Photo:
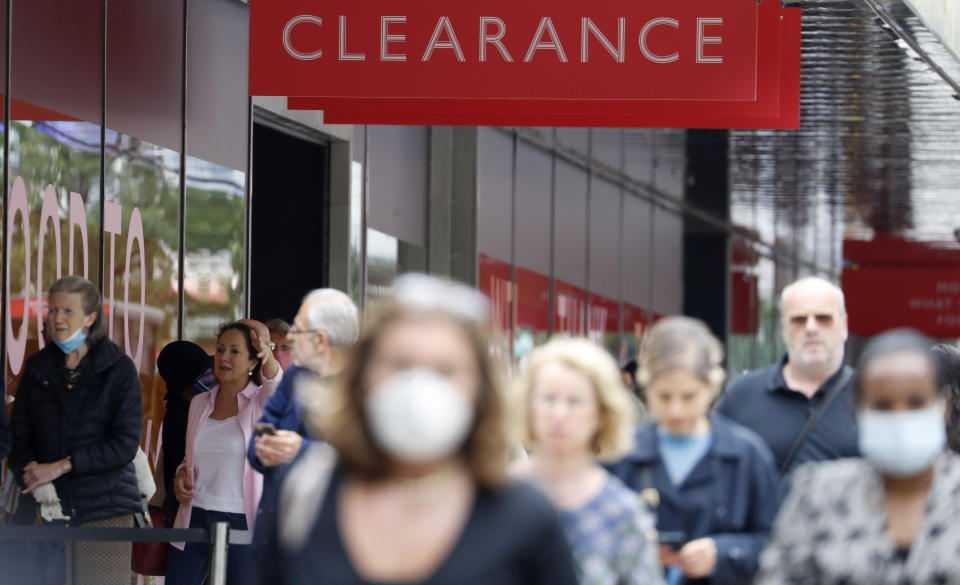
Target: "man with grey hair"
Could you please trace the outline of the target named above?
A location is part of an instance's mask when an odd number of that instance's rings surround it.
[[[261,422],[274,426],[272,430],[251,439],[248,451],[248,458],[255,469],[262,472],[271,467],[290,463],[300,451],[307,433],[303,422],[303,407],[296,395],[297,380],[307,376],[329,378],[338,374],[344,366],[346,350],[356,341],[359,333],[358,309],[349,296],[340,291],[330,288],[314,290],[306,296],[286,336],[293,348],[294,364],[284,376],[275,393],[267,401]]]
[[[304,421],[303,406],[295,389],[304,378],[329,379],[339,374],[345,365],[347,349],[356,342],[359,335],[359,311],[349,296],[338,290],[327,288],[315,290],[306,295],[287,335],[293,349],[294,363],[284,375],[274,394],[266,402],[263,416],[258,424],[257,435],[249,441],[247,456],[252,467],[264,475],[263,490],[257,514],[275,514],[278,489],[282,475],[310,440]],[[261,531],[256,534],[253,541],[255,552],[260,551],[267,536]]]
[[[787,477],[796,466],[808,461],[822,461],[858,455],[858,438],[855,418],[850,408],[853,369],[844,365],[844,343],[849,336],[843,291],[831,282],[815,277],[806,277],[786,286],[781,295],[782,331],[787,353],[778,364],[749,373],[730,384],[717,407],[718,413],[755,431],[763,438],[774,454],[782,478]]]

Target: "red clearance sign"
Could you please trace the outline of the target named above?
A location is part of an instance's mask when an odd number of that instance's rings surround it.
[[[388,0],[325,0],[253,0],[251,11],[251,94],[334,98],[520,100],[641,100],[756,101],[758,80],[758,5],[756,0],[646,0],[642,2],[599,0],[584,4],[537,0],[487,0],[481,4],[430,0],[400,3]]]
[[[337,124],[366,123],[373,124],[508,125],[553,126],[617,126],[727,128],[795,128],[799,127],[801,27],[801,12],[799,8],[780,8],[778,2],[767,1],[761,4],[759,39],[760,52],[758,63],[760,72],[757,100],[753,102],[647,101],[617,101],[615,107],[598,101],[582,100],[481,100],[289,97],[288,108],[296,110],[324,110],[325,122]]]

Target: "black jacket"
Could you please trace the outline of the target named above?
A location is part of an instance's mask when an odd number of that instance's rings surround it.
[[[11,418],[13,444],[8,463],[23,486],[23,468],[31,462],[50,463],[71,456],[72,471],[58,478],[54,483],[65,513],[74,525],[135,513],[141,510],[139,491],[133,462],[141,436],[143,406],[138,374],[135,365],[116,344],[105,338],[93,344],[84,358],[79,381],[71,391],[65,392],[62,371],[65,356],[56,345],[50,344],[27,360],[22,380],[18,386]]]
[[[8,456],[11,446],[11,433],[8,419],[6,403],[5,401],[0,401],[0,464]]]

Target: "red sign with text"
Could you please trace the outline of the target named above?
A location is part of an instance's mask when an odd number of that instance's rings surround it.
[[[706,0],[625,2],[621,0],[597,0],[583,4],[537,0],[466,3],[432,0],[400,3],[387,0],[348,1],[344,0],[253,0],[251,11],[251,94],[345,98],[484,99],[537,100],[686,100],[755,101],[757,94],[758,56],[758,3],[754,0]]]
[[[497,99],[388,98],[359,96],[350,98],[322,97],[289,97],[289,109],[323,110],[326,123],[337,123],[475,125],[620,126],[715,128],[799,128],[801,27],[801,12],[799,8],[781,8],[778,1],[765,1],[759,7],[757,95],[755,101],[643,100],[621,100],[617,101],[545,99],[535,100]]]
[[[944,269],[885,267],[867,267],[856,269],[847,269],[843,271],[842,284],[845,294],[851,332],[863,336],[872,336],[892,328],[913,327],[934,338],[960,338],[960,271]]]

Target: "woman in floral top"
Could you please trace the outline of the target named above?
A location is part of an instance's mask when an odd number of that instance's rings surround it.
[[[517,394],[522,403],[520,427],[523,440],[531,450],[531,457],[516,471],[541,487],[561,513],[577,566],[580,585],[663,584],[662,573],[657,554],[654,517],[636,493],[601,467],[599,462],[621,459],[632,447],[632,419],[634,411],[630,398],[620,381],[619,371],[613,359],[600,347],[585,339],[560,339],[552,341],[531,355],[528,369]]]
[[[866,347],[858,369],[857,402],[861,459],[847,459],[802,467],[796,471],[789,496],[778,516],[770,544],[762,556],[757,585],[815,584],[820,585],[939,585],[960,584],[960,523],[960,457],[944,449],[946,442],[944,417],[949,386],[938,382],[937,366],[926,349],[930,345],[917,334],[901,330],[878,336]]]

